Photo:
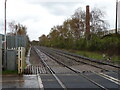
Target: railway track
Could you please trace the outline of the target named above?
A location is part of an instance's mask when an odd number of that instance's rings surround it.
[[[65,86],[55,74],[55,73],[49,66],[45,61],[44,58],[45,58],[39,50],[38,49],[34,49],[36,50],[36,52],[41,59],[41,60],[45,67],[47,67],[50,72],[60,85],[63,89],[67,89],[66,88]],[[41,55],[39,54],[41,53]]]
[[[116,65],[112,63],[101,60],[98,61],[98,60],[93,59],[82,56],[71,53],[64,51],[56,49],[54,49],[52,48],[51,50],[64,54],[77,58],[79,58],[83,59],[87,61],[94,62],[99,64],[111,66],[115,68],[120,69],[120,66],[118,65]]]
[[[51,50],[50,48],[50,52],[47,53],[51,53],[49,54],[54,55],[55,58],[55,54],[59,55],[60,59],[61,57],[65,57],[71,59],[73,61],[75,61],[79,63],[85,63],[83,65],[88,64],[86,65],[88,69],[89,70],[84,70],[82,67],[83,71],[81,72],[88,72],[99,73],[99,75],[104,76],[109,76],[107,77],[111,76],[109,77],[114,78],[115,81],[117,79],[118,82],[120,82],[120,77],[119,79],[120,75],[119,77],[120,73],[119,67],[108,65],[101,63],[91,61],[87,60],[87,61],[77,57],[77,59],[75,55],[73,58],[73,54],[71,57],[71,54],[70,56],[68,52],[67,54],[60,52],[62,51],[58,52],[58,50]],[[80,65],[76,68],[78,69],[79,67],[80,69],[82,65]],[[94,66],[96,69],[94,70],[93,71],[94,67],[93,69]],[[45,51],[45,49],[42,50]],[[74,65],[73,67],[75,68]],[[93,67],[89,67],[90,66],[91,66]]]
[[[44,51],[48,52],[50,54],[55,56],[55,55],[60,57],[61,59],[61,57],[68,58],[72,61],[69,62],[73,62],[74,61],[80,63],[86,64],[94,67],[100,69],[101,72],[105,71],[109,71],[117,73],[119,73],[120,68],[118,67],[120,66],[115,67],[117,66],[112,66],[108,64],[102,63],[97,61],[93,61],[92,59],[92,61],[88,59],[87,60],[72,54],[72,55],[69,53],[60,51],[60,50],[51,49],[47,50],[44,48],[39,48],[42,49]]]
[[[55,63],[56,61],[56,63],[58,63],[59,66],[62,67],[63,71],[65,69],[71,71],[71,74],[70,75],[77,75],[77,79],[79,77],[85,80],[87,80],[86,83],[87,81],[86,85],[88,82],[91,83],[92,87],[97,88],[103,89],[105,90],[109,90],[109,88],[113,88],[111,86],[109,87],[108,85],[108,87],[105,85],[101,83],[100,84],[101,80],[108,82],[110,83],[108,84],[113,84],[113,87],[115,86],[116,87],[120,85],[119,81],[120,82],[118,79],[112,78],[111,77],[104,74],[104,76],[101,72],[101,74],[96,72],[92,72],[88,74],[89,73],[85,74],[79,70],[75,69],[77,68],[71,67],[73,65],[69,65],[65,63],[61,62],[60,58],[59,56],[59,59],[57,55],[54,55],[46,51],[49,49],[45,50],[44,50],[38,47],[34,47],[35,50],[37,54],[40,58],[40,59],[44,65],[44,66],[48,68],[49,72],[51,73],[54,78],[54,80],[55,78],[58,84],[59,82],[60,87],[63,87],[61,88],[66,89],[70,87],[71,86],[67,85],[65,81],[60,77],[64,77],[62,75],[66,76],[68,75],[67,73],[65,74],[59,75],[61,74],[58,74],[50,64],[51,63],[49,63],[50,62]],[[97,78],[101,78],[100,82],[95,80],[96,79],[92,77],[95,76]],[[50,61],[48,62],[47,62],[46,57],[48,58],[49,56],[49,60]],[[74,63],[74,65],[77,65],[77,63]],[[61,54],[56,53],[56,54],[60,55]],[[69,57],[65,56],[66,57],[65,59]],[[64,57],[63,54],[62,57]],[[55,54],[55,52],[53,53]],[[50,59],[51,57],[51,61]],[[71,59],[70,57],[69,59]],[[76,76],[72,76],[74,77]]]

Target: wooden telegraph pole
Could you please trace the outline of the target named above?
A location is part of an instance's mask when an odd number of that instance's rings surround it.
[[[5,28],[4,33],[4,68],[6,68],[7,63],[6,58],[7,54],[6,56],[7,52],[6,54],[7,49],[6,40],[6,4],[7,0],[5,0],[5,4],[4,13],[5,14],[4,21],[4,30]]]

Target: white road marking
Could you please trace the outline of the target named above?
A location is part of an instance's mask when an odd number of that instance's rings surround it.
[[[44,87],[41,79],[39,74],[37,74],[39,86],[41,90],[44,90]]]
[[[115,83],[116,84],[120,85],[120,80],[118,80],[112,77],[102,73],[100,73],[92,72],[102,77]]]
[[[115,82],[116,84],[120,85],[120,80],[117,79],[113,77],[107,75],[103,73],[99,73],[102,75],[106,77],[110,80]]]
[[[66,87],[65,86],[60,80],[53,72],[48,65],[42,58],[44,58],[45,57],[40,50],[36,49],[37,53],[40,53],[38,54],[42,60],[43,62],[50,71],[55,78],[64,90],[66,90]],[[41,52],[41,55],[39,55],[40,54]]]

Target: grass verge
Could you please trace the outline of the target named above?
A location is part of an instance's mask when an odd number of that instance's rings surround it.
[[[13,74],[18,74],[18,71],[17,70],[13,71],[9,70],[4,70],[6,71],[2,71],[2,75]]]
[[[103,53],[97,52],[83,51],[71,50],[67,50],[70,52],[75,53],[79,55],[83,56],[94,59],[99,60],[107,60],[109,57],[106,53],[105,55],[107,56],[104,58],[103,57]],[[111,59],[111,62],[115,63],[120,64],[120,56],[115,55],[110,57]]]

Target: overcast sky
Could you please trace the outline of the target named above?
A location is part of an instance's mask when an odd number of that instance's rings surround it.
[[[85,9],[86,5],[90,5],[90,9],[94,8],[95,7],[100,8],[100,9],[105,11],[106,12],[106,16],[105,16],[104,20],[108,21],[110,25],[110,29],[113,29],[115,26],[115,8],[116,0],[7,0],[7,25],[8,23],[8,22],[15,21],[27,26],[27,32],[30,38],[30,40],[38,40],[38,37],[42,35],[42,34],[46,34],[47,35],[50,31],[51,28],[56,25],[61,25],[63,22],[65,20],[70,17],[70,16],[74,14],[75,10],[80,7],[83,7],[81,8]],[[6,0],[0,0],[0,33],[4,33],[4,1]],[[7,27],[7,31],[9,31],[8,29]]]

